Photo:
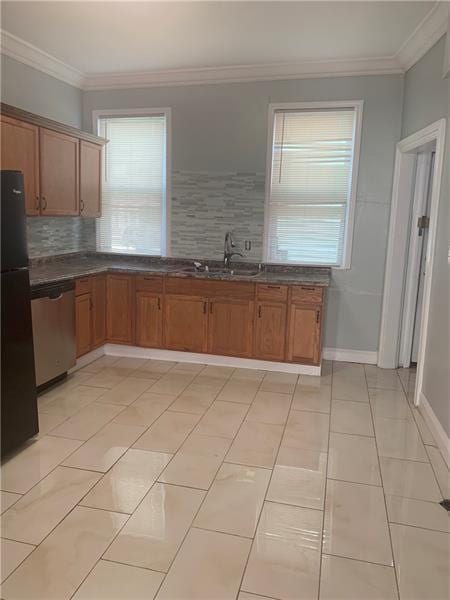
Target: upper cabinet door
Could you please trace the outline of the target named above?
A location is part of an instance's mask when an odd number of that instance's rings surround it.
[[[39,131],[40,143],[40,153],[41,215],[48,216],[79,215],[79,140],[71,136],[46,129],[40,127]]]
[[[101,157],[102,147],[85,141],[80,141],[80,212],[81,216],[92,217],[97,217],[101,216]]]
[[[39,130],[37,126],[33,125],[8,117],[1,115],[1,170],[18,170],[23,172],[24,177],[25,191],[26,211],[27,215],[39,215]]]

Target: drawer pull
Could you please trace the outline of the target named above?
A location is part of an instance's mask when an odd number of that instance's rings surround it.
[[[280,289],[280,287],[281,286],[271,285],[266,286],[270,289]]]
[[[301,289],[306,290],[313,290],[313,292],[316,288],[313,286],[301,286]]]

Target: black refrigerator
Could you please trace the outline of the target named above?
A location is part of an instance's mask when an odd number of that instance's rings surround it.
[[[31,309],[26,229],[25,199],[23,174],[18,171],[1,171],[1,364],[1,452],[2,458],[38,432],[38,421]]]

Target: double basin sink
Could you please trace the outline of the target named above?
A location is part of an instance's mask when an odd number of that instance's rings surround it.
[[[237,268],[226,269],[224,268],[209,268],[209,270],[202,269],[198,269],[194,267],[188,267],[178,270],[176,275],[184,275],[188,276],[193,275],[200,275],[204,277],[227,277],[227,276],[236,278],[237,277],[256,277],[262,273],[259,269]]]

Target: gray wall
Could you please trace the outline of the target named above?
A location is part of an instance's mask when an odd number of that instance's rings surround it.
[[[449,295],[450,271],[448,263],[449,233],[449,190],[448,183],[450,154],[449,149],[449,131],[447,131],[447,153],[444,163],[444,178],[440,201],[431,295],[428,337],[426,348],[423,387],[423,392],[440,422],[450,436],[450,420],[449,393],[450,389],[449,322]],[[442,78],[444,56],[445,38],[443,37],[424,57],[405,74],[405,91],[402,129],[403,137],[411,134],[439,119],[449,117],[450,81]]]
[[[82,91],[79,89],[54,78],[42,72],[21,63],[9,57],[1,55],[1,89],[2,101],[17,107],[72,126],[81,127],[82,115]]]
[[[82,91],[6,56],[1,55],[1,83],[2,101],[17,107],[60,122],[77,127],[81,127],[82,117]],[[28,242],[29,257],[33,257],[87,250],[95,248],[95,225],[93,219],[82,219],[78,217],[31,218],[27,218]]]
[[[174,171],[172,192],[174,208],[172,215],[173,254],[220,256],[225,230],[235,229],[240,243],[249,238],[253,243],[252,260],[261,259],[268,104],[274,102],[335,100],[365,100],[352,266],[348,271],[334,270],[332,285],[329,291],[325,335],[325,347],[377,351],[383,287],[384,267],[395,144],[400,137],[403,94],[403,76],[391,75],[189,86],[165,87],[86,92],[83,97],[83,127],[92,128],[92,109],[172,107],[172,167]],[[251,186],[251,206],[243,206],[243,198],[249,198],[244,185]],[[188,180],[203,183],[188,188]]]

